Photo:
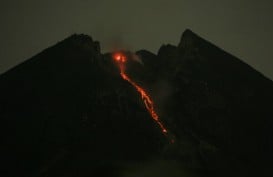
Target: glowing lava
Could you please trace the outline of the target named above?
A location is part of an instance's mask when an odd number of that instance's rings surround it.
[[[121,53],[115,53],[113,56],[114,60],[119,64],[120,72],[121,77],[125,80],[129,82],[132,86],[134,86],[137,91],[141,94],[142,99],[144,102],[146,108],[149,112],[152,117],[160,127],[163,133],[163,134],[167,135],[168,131],[167,130],[164,126],[162,122],[161,122],[157,113],[155,110],[153,101],[143,88],[136,83],[126,74],[125,69],[126,56]],[[174,141],[172,138],[171,142],[173,143]]]

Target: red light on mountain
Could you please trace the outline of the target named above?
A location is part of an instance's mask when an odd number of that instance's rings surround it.
[[[127,58],[126,57],[124,54],[120,53],[115,53],[113,56],[114,59],[118,62],[120,62],[125,63]]]
[[[127,59],[126,55],[120,52],[113,54],[113,59],[118,63],[120,70],[120,74],[123,79],[127,81],[139,92],[144,103],[146,108],[155,122],[159,125],[163,134],[167,135],[168,131],[160,120],[158,115],[154,107],[154,103],[153,101],[146,91],[139,85],[135,82],[126,74],[125,69],[125,63]],[[175,140],[171,139],[171,143],[174,143],[174,141]]]

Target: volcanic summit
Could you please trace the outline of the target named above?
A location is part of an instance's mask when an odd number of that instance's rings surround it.
[[[144,50],[135,52],[123,51],[120,59],[126,56],[126,69],[122,69],[113,56],[116,51],[104,54],[100,53],[100,44],[87,35],[73,35],[0,75],[0,127],[2,143],[0,147],[1,159],[0,176],[6,177],[11,176],[21,177],[30,176],[77,177],[96,176],[194,176],[273,176],[272,166],[273,161],[273,82],[244,62],[207,41],[191,31],[186,29],[177,47],[169,44],[161,46],[157,54]]]

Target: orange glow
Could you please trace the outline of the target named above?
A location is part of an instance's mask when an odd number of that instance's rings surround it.
[[[164,134],[167,133],[167,130],[162,123],[161,121],[160,123],[159,117],[154,108],[154,104],[149,95],[138,85],[134,82],[126,75],[124,71],[120,71],[122,72],[120,73],[123,79],[127,81],[136,88],[136,89],[141,95],[142,99],[144,102],[146,108],[149,112],[152,117],[157,123],[160,127],[162,131]]]
[[[159,126],[160,127],[163,134],[167,135],[168,131],[167,130],[164,126],[162,122],[161,122],[157,113],[155,110],[154,105],[154,103],[151,98],[146,92],[143,88],[136,83],[126,74],[125,69],[125,63],[127,59],[125,55],[121,53],[115,53],[113,56],[113,57],[119,65],[120,70],[120,74],[122,78],[130,83],[140,94],[144,103],[146,108],[150,114],[151,116]],[[174,143],[174,141],[172,138],[171,143]]]
[[[120,62],[125,63],[126,61],[126,57],[121,53],[117,53],[115,54],[114,54],[113,58],[118,62]]]

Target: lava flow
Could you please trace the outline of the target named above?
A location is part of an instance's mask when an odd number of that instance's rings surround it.
[[[133,86],[134,86],[137,91],[141,94],[141,96],[146,108],[149,112],[153,119],[154,119],[161,129],[162,133],[165,135],[167,135],[168,131],[167,130],[164,126],[162,122],[161,122],[157,113],[155,110],[153,101],[143,88],[140,86],[135,82],[126,74],[125,69],[125,63],[127,59],[125,55],[121,53],[117,53],[113,55],[114,60],[118,63],[120,70],[120,74],[123,79],[127,81]],[[173,143],[174,141],[172,138],[171,142]]]

